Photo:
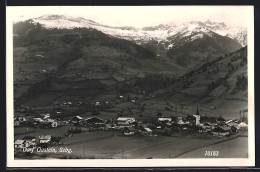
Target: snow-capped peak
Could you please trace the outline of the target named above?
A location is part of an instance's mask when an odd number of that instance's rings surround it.
[[[73,17],[62,15],[46,15],[32,19],[32,20],[41,24],[47,28],[73,28],[77,27],[88,28],[93,28],[101,31],[107,34],[113,35],[113,36],[125,39],[132,40],[139,43],[143,43],[147,42],[151,40],[155,40],[161,42],[166,42],[170,40],[169,38],[175,37],[178,35],[183,37],[187,37],[192,35],[194,39],[202,37],[204,35],[212,36],[213,32],[223,36],[227,36],[233,39],[237,39],[244,47],[246,44],[247,36],[247,32],[246,28],[232,27],[228,27],[222,22],[213,22],[209,20],[203,22],[201,21],[192,21],[183,23],[178,25],[174,22],[165,23],[155,26],[145,27],[141,28],[137,28],[129,26],[121,27],[116,27],[104,25],[98,23],[92,20],[87,19],[82,17]]]

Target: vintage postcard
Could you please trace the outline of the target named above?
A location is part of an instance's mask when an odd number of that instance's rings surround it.
[[[7,163],[7,167],[142,167],[211,166],[255,166],[254,85],[254,6],[7,6],[7,58]]]

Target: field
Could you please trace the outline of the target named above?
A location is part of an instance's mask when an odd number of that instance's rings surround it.
[[[248,138],[246,137],[236,137],[236,138],[225,141],[220,143],[207,146],[188,152],[177,157],[177,158],[220,158],[235,158],[233,157],[242,158],[247,158],[248,156]],[[216,157],[210,157],[208,156],[206,157],[205,154],[206,151],[219,151],[219,155]]]
[[[65,156],[77,158],[96,159],[132,159],[161,158],[203,158],[206,150],[220,150],[221,152],[220,157],[233,158],[245,157],[247,154],[247,136],[243,137],[238,137],[238,135],[234,135],[230,137],[217,137],[201,135],[194,135],[190,136],[186,135],[183,136],[179,135],[169,137],[165,136],[154,136],[150,137],[140,136],[124,136],[121,132],[115,131],[94,131],[90,132],[83,132],[79,134],[75,134],[71,137],[65,137],[61,139],[62,145],[53,147],[58,151],[61,147],[71,149],[72,153],[71,154],[59,153],[56,154],[52,153],[45,153],[48,158],[61,158]],[[26,134],[16,134],[15,139],[20,139],[27,135],[33,136],[37,136],[48,133],[54,136],[64,136],[67,129],[71,126],[64,126],[56,129],[36,129],[18,128],[14,129],[16,133],[20,132],[21,133],[33,131],[33,132]],[[42,153],[38,153],[33,157],[37,159],[41,157]]]

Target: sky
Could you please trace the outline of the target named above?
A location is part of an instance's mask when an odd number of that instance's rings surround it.
[[[70,16],[75,17],[82,17],[93,20],[99,23],[112,26],[131,26],[136,27],[153,26],[165,23],[174,22],[178,24],[179,23],[190,21],[204,21],[209,20],[217,22],[223,22],[229,26],[246,26],[249,18],[253,16],[253,6],[184,6],[47,6],[27,6],[29,7],[22,6],[16,7],[7,7],[7,20],[20,21],[18,20],[33,18],[48,14],[58,14]]]

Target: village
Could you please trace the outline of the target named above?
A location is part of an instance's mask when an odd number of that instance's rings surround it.
[[[36,135],[32,132],[26,132],[23,138],[15,139],[14,144],[15,151],[20,153],[30,149],[38,147],[45,148],[50,148],[59,145],[63,145],[63,138],[72,138],[79,133],[97,131],[104,132],[114,132],[126,137],[133,137],[137,136],[142,137],[150,137],[163,136],[170,137],[176,135],[202,135],[213,137],[228,137],[242,131],[247,131],[247,122],[236,119],[227,121],[222,117],[210,117],[200,114],[198,105],[196,111],[193,115],[187,115],[186,117],[178,116],[167,117],[160,113],[156,114],[156,117],[144,119],[139,119],[134,117],[120,116],[115,116],[115,118],[103,119],[94,116],[92,117],[84,118],[79,115],[72,116],[67,120],[63,120],[53,117],[48,113],[25,117],[24,116],[14,117],[14,126],[16,129],[23,128],[36,128],[44,131],[57,130],[58,128],[66,126],[66,130],[64,135],[52,135],[44,132],[42,135]]]

